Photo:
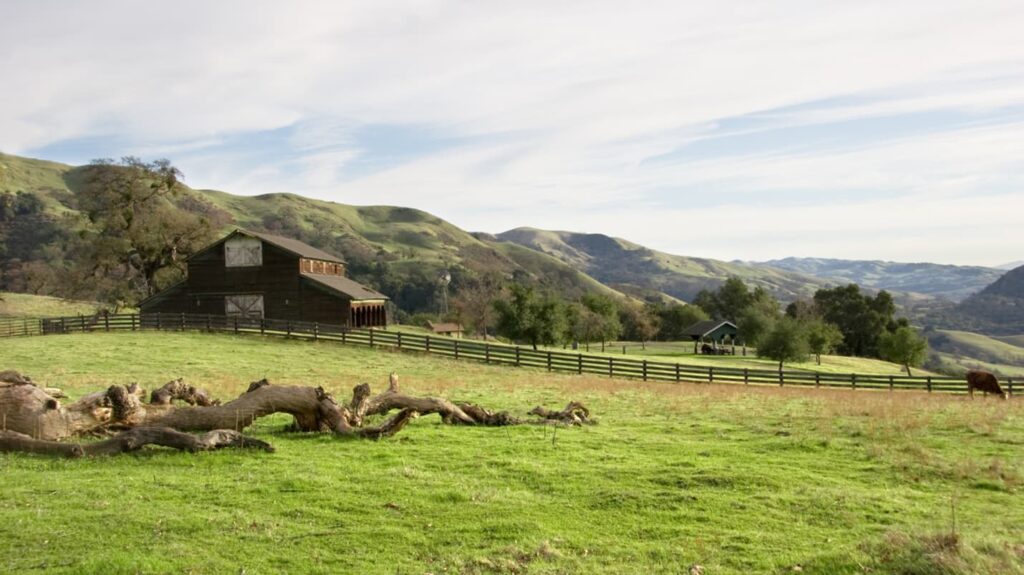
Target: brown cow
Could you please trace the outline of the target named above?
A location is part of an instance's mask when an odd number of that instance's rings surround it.
[[[997,378],[991,373],[984,371],[976,371],[967,372],[967,382],[969,395],[973,398],[974,390],[976,389],[986,394],[993,393],[998,395],[1007,400],[1007,394],[1002,389],[998,382]]]

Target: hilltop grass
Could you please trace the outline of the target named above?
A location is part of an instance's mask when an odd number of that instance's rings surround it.
[[[92,315],[100,307],[97,303],[69,300],[48,296],[6,292],[0,292],[0,318],[7,317],[40,317],[57,316]]]
[[[1022,343],[1013,337],[996,338],[974,333],[954,330],[937,330],[930,338],[935,350],[934,354],[938,359],[938,365],[944,369],[954,371],[958,370],[983,369],[1011,377],[1024,377],[1024,347],[1015,344]]]
[[[137,381],[149,389],[179,375],[225,399],[243,391],[250,380],[265,376],[276,382],[321,385],[343,398],[354,383],[368,381],[379,389],[392,369],[401,373],[403,387],[413,393],[443,395],[522,413],[537,403],[554,406],[575,398],[590,405],[601,423],[582,429],[452,427],[441,425],[435,416],[420,418],[395,438],[372,442],[282,432],[287,417],[263,419],[251,432],[277,446],[277,453],[221,452],[192,455],[156,449],[135,455],[87,460],[54,460],[28,455],[0,455],[0,571],[75,573],[685,573],[696,563],[710,573],[781,573],[799,565],[805,573],[1024,573],[1024,506],[1019,502],[1024,473],[1019,453],[1024,441],[1024,404],[927,394],[640,383],[455,362],[421,355],[298,341],[190,333],[114,333],[10,339],[0,342],[0,367],[17,369],[78,396],[117,383]],[[957,539],[952,539],[951,501],[955,503]]]

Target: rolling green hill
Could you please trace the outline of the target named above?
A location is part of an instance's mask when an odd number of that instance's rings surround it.
[[[1006,273],[995,282],[980,292],[969,297],[949,310],[940,310],[929,316],[928,323],[940,328],[978,332],[996,336],[1012,336],[1024,333],[1024,265]]]
[[[351,206],[289,194],[239,196],[220,191],[185,188],[177,203],[181,209],[207,214],[226,232],[237,227],[288,235],[344,257],[349,263],[350,275],[383,291],[405,309],[412,311],[430,306],[434,298],[435,278],[442,269],[449,269],[454,277],[454,287],[471,276],[494,274],[503,278],[514,277],[573,298],[591,291],[621,297],[627,297],[553,257],[516,245],[475,236],[431,214],[410,208],[386,206]],[[31,192],[41,199],[49,212],[59,215],[76,214],[77,168],[58,163],[0,154],[0,165],[4,166],[0,192]]]
[[[926,333],[933,356],[929,366],[933,368],[949,372],[971,369],[983,369],[995,372],[1000,375],[1017,377],[1024,376],[1024,347],[1013,342],[1024,343],[1024,336],[1001,338],[991,338],[980,334],[954,330],[931,330]]]
[[[827,286],[827,281],[812,276],[761,265],[751,265],[667,254],[638,245],[625,240],[604,235],[542,230],[524,227],[497,234],[497,239],[525,246],[552,256],[609,285],[637,286],[644,289],[659,291],[683,300],[690,300],[702,289],[716,287],[732,276],[738,277],[750,284],[764,287],[782,301],[791,301],[800,297],[811,297],[816,289]]]

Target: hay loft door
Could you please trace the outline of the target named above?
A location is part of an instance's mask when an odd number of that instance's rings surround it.
[[[225,314],[229,317],[234,317],[246,319],[260,319],[264,317],[264,303],[262,295],[230,295],[225,297]]]
[[[230,239],[224,244],[225,254],[225,263],[226,267],[257,267],[262,265],[262,243],[259,239],[246,237],[235,237]]]

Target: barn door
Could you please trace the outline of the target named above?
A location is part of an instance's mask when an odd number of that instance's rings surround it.
[[[249,267],[262,265],[262,243],[259,239],[244,237],[237,237],[229,239],[225,244],[225,263],[226,267]]]
[[[229,317],[236,317],[246,319],[260,319],[264,317],[264,304],[262,295],[232,295],[225,297],[225,314]]]

